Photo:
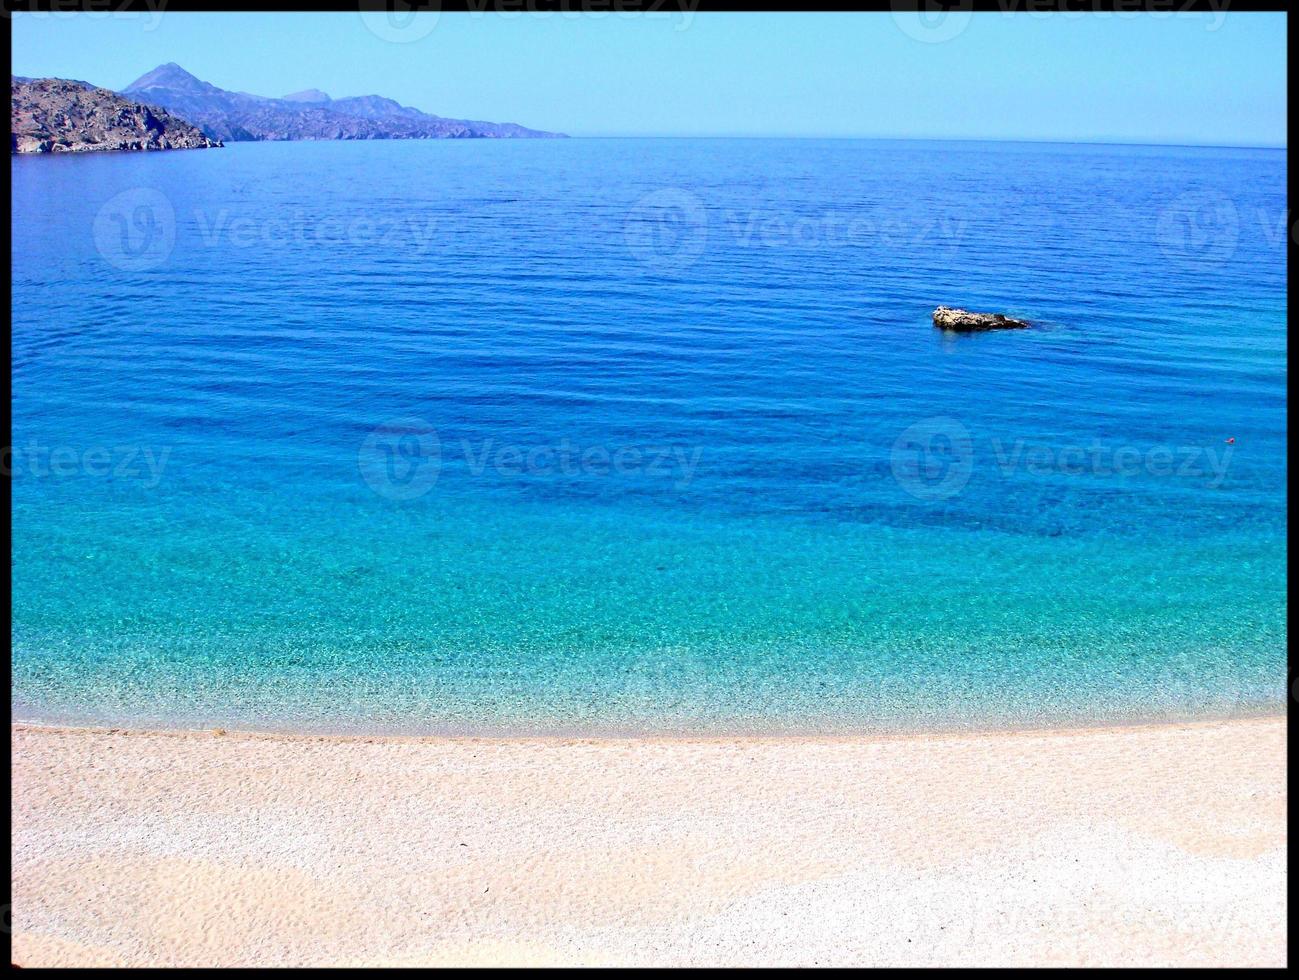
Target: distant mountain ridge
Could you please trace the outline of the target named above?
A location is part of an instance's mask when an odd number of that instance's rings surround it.
[[[334,100],[316,88],[276,98],[227,91],[197,78],[174,63],[167,63],[147,73],[122,90],[124,94],[181,115],[211,138],[228,141],[371,139],[484,138],[563,138],[563,134],[532,130],[516,124],[452,119],[429,114],[375,94]]]

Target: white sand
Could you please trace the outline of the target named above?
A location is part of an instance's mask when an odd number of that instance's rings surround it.
[[[178,733],[119,733],[14,727],[13,941],[19,965],[829,964],[1285,965],[1285,722],[1264,719],[1088,731],[876,739],[552,740],[351,739]]]

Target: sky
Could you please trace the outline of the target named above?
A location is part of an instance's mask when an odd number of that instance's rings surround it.
[[[1284,146],[1285,140],[1286,15],[1223,10],[1189,14],[1153,13],[1019,14],[954,12],[936,19],[901,13],[813,14],[691,12],[691,0],[669,0],[657,14],[495,13],[362,14],[204,13],[169,11],[157,0],[154,13],[13,13],[13,72],[20,75],[76,78],[118,90],[161,63],[172,62],[223,88],[274,96],[317,87],[336,97],[376,93],[442,116],[516,123],[577,136],[744,136],[1002,139]]]

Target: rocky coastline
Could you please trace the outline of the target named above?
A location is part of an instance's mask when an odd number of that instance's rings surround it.
[[[135,101],[108,90],[91,86],[83,82],[61,79],[15,79],[11,83],[11,153],[24,154],[170,150],[222,147],[222,142],[206,135],[195,126],[159,107]]]

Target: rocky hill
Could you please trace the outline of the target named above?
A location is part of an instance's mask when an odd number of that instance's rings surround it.
[[[14,77],[11,84],[11,153],[35,153],[204,148],[223,145],[189,123],[162,108],[134,100],[80,81],[57,79],[28,79]]]
[[[314,88],[278,99],[228,91],[199,79],[172,62],[149,72],[123,90],[125,95],[167,108],[198,125],[209,137],[227,141],[293,140],[471,138],[555,138],[563,135],[533,130],[511,123],[496,123],[446,118],[428,114],[375,94],[335,100]]]

